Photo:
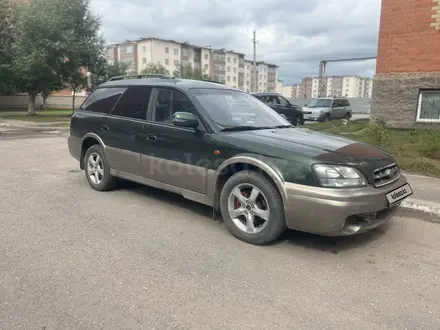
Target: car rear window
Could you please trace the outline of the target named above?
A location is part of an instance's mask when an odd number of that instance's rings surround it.
[[[82,110],[100,113],[105,113],[107,114],[111,112],[114,106],[124,92],[126,88],[97,88],[84,102],[80,108]]]

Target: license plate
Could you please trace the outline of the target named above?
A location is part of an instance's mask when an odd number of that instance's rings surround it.
[[[310,116],[306,115],[304,115],[304,119],[310,119]]]
[[[413,194],[413,192],[409,184],[405,184],[405,185],[392,191],[385,195],[390,205],[395,203]]]

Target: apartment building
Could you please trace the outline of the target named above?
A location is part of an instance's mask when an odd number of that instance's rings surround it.
[[[276,92],[278,87],[277,88],[278,80],[278,66],[276,65],[267,63],[263,61],[256,62],[256,75],[254,75],[253,68],[253,62],[249,60],[244,60],[244,79],[245,77],[244,91],[249,92],[253,91],[254,87],[253,83],[256,77],[255,91],[262,92]]]
[[[252,61],[245,61],[245,54],[225,49],[213,49],[208,46],[203,47],[190,44],[187,42],[180,42],[150,37],[152,38],[144,38],[134,41],[127,40],[123,43],[111,45],[107,48],[107,58],[110,64],[118,61],[126,63],[129,66],[127,71],[139,73],[146,68],[149,63],[160,63],[171,75],[181,63],[181,65],[190,65],[195,69],[199,69],[206,74],[212,79],[226,84],[229,86],[250,92],[252,89]],[[257,91],[275,91],[278,77],[278,66],[262,62],[257,62]]]
[[[324,78],[323,86],[326,96],[330,97],[331,96],[353,98],[371,98],[373,86],[373,82],[371,78],[352,75],[348,75],[346,76],[328,76]],[[297,86],[294,94],[296,98],[315,98],[319,96],[320,82],[319,77],[307,77],[302,80],[302,83]]]

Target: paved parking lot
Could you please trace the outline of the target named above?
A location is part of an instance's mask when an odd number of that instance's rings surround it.
[[[239,242],[228,233],[221,222],[211,220],[211,209],[185,200],[172,194],[128,184],[118,190],[107,193],[98,193],[89,188],[75,160],[68,154],[65,137],[47,135],[30,139],[0,138],[0,328],[5,329],[129,329],[294,329],[439,329],[440,320],[440,225],[416,219],[403,212],[388,225],[363,236],[340,239],[332,239],[292,232],[286,233],[278,243],[263,248]]]

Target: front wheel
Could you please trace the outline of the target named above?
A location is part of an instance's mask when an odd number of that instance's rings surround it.
[[[250,244],[261,245],[269,243],[279,238],[286,228],[283,204],[282,200],[277,188],[265,176],[253,171],[243,171],[235,174],[226,182],[221,192],[220,204],[221,212],[225,225],[230,233],[237,238]]]

